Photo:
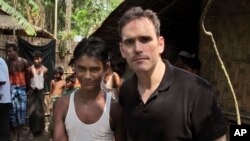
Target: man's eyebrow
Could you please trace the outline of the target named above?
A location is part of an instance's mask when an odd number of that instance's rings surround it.
[[[122,41],[131,40],[135,39],[135,37],[130,37],[122,39]]]

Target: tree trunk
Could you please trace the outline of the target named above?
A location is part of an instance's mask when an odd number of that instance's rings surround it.
[[[58,14],[57,16],[58,8],[58,0],[55,0],[55,15],[54,28],[54,37],[57,38],[57,18]]]
[[[69,34],[69,33],[71,29],[71,22],[72,8],[72,0],[68,0],[64,1],[66,2],[66,7],[65,22],[65,29],[67,34]]]

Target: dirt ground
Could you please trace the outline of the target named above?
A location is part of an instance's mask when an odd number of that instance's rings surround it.
[[[32,139],[29,139],[29,132],[28,128],[25,128],[20,132],[19,141],[50,141],[49,133],[47,132],[46,132],[42,135],[36,136]],[[12,139],[12,141],[18,141],[18,139]]]

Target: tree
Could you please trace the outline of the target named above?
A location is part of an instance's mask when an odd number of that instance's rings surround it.
[[[13,16],[24,29],[27,34],[33,36],[37,35],[36,34],[35,30],[31,24],[17,11],[7,3],[2,0],[0,0],[0,3],[1,9],[10,15]]]
[[[66,38],[70,38],[75,35],[79,35],[87,37],[95,30],[99,27],[101,23],[108,15],[115,8],[124,0],[58,0],[58,16],[57,20],[58,20],[57,26],[58,32],[58,39]],[[46,29],[50,32],[53,32],[55,27],[54,23],[55,23],[54,17],[55,15],[55,0],[5,0],[10,5],[16,10],[18,10],[23,17],[27,19],[29,23]],[[68,6],[68,8],[71,3],[72,15],[71,17],[68,11],[67,13],[66,6]]]
[[[80,35],[87,37],[95,30],[99,27],[102,21],[107,17],[109,13],[115,9],[122,1],[123,0],[98,0],[92,1],[94,0],[88,0],[80,1],[75,0],[74,2],[76,7],[74,9],[72,18],[73,18],[72,22],[72,26],[73,34]]]

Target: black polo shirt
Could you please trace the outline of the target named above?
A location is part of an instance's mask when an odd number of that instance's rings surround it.
[[[227,129],[226,123],[221,111],[216,101],[213,89],[205,80],[197,76],[172,66],[168,61],[164,61],[166,65],[166,70],[158,88],[151,96],[145,104],[142,101],[137,88],[137,83],[138,81],[136,75],[127,80],[122,86],[120,90],[120,101],[123,107],[125,126],[129,136],[134,141],[185,141],[190,140],[205,141],[209,141],[220,137],[226,133]]]

